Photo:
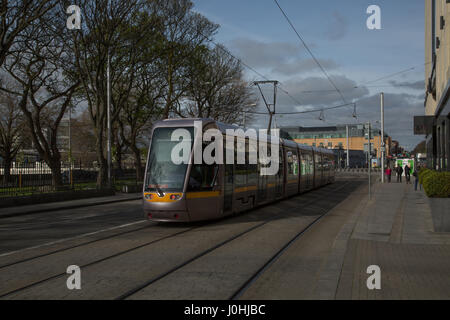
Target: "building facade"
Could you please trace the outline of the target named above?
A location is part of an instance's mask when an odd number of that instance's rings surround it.
[[[424,111],[425,117],[415,117],[415,134],[426,134],[427,158],[427,165],[438,170],[449,170],[450,158],[450,80],[450,1],[446,0],[425,0],[425,88],[426,92],[424,106]]]
[[[323,127],[286,127],[280,129],[282,133],[298,143],[330,149],[347,149],[347,126],[348,128],[348,149],[352,150],[367,151],[368,147],[368,140],[366,140],[364,133],[364,125],[361,124],[343,125]],[[377,158],[381,158],[381,130],[373,128],[371,134],[371,147],[372,155]],[[391,139],[385,132],[386,157],[390,157]]]

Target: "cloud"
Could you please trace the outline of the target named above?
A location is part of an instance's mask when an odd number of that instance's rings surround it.
[[[232,41],[230,46],[232,52],[237,52],[239,57],[245,57],[245,62],[255,68],[266,69],[271,73],[279,75],[290,76],[295,75],[300,73],[304,74],[310,72],[315,71],[319,68],[314,60],[310,58],[306,58],[301,56],[304,52],[300,45],[295,45],[285,42],[264,42],[256,40],[244,38],[240,38]],[[338,67],[337,63],[330,59],[317,59],[326,70],[336,69]]]
[[[320,68],[313,59],[307,59],[303,60],[299,59],[295,59],[295,60],[284,63],[279,64],[272,69],[272,72],[285,75],[292,75],[300,73],[310,72]],[[327,70],[335,69],[338,67],[337,63],[330,59],[318,59],[320,64]]]
[[[239,52],[239,56],[245,57],[245,61],[252,65],[254,67],[262,67],[266,68],[280,63],[287,62],[291,57],[296,56],[301,52],[300,46],[284,42],[271,42],[269,43],[245,38],[239,38],[232,41],[231,44],[232,51],[236,50]]]
[[[412,82],[400,82],[393,80],[389,81],[389,83],[395,87],[405,87],[411,89],[424,91],[425,89],[425,87],[424,80],[420,80]]]
[[[348,27],[348,23],[345,17],[340,14],[336,11],[334,11],[331,18],[329,23],[325,34],[328,39],[331,40],[339,40],[343,38],[344,38],[347,33]]]
[[[287,126],[327,126],[339,124],[363,123],[370,121],[374,127],[380,127],[380,123],[375,123],[380,120],[380,94],[370,94],[366,87],[362,86],[354,90],[343,91],[346,100],[356,103],[357,120],[352,117],[353,111],[353,106],[324,111],[325,121],[318,120],[320,112],[291,115],[278,115],[276,120],[278,127]],[[418,143],[423,140],[423,136],[414,136],[413,131],[413,116],[424,114],[423,99],[415,94],[403,93],[385,93],[385,130],[394,140],[398,140],[402,146],[407,146],[410,150]],[[295,81],[285,82],[283,87],[296,99],[303,103],[300,107],[286,95],[280,92],[277,99],[277,113],[311,110],[317,110],[343,104],[338,94],[332,91],[332,88],[327,79],[315,77],[310,77]],[[333,79],[338,87],[343,88],[353,87],[356,83],[347,77],[334,75]],[[261,127],[267,126],[267,116],[257,116],[254,125]],[[304,91],[316,91],[320,88],[327,91],[306,93]]]
[[[323,77],[312,76],[301,79],[290,80],[283,82],[283,88],[289,92],[289,94],[293,96],[302,103],[302,106],[306,106],[311,105],[318,107],[330,107],[330,106],[343,104],[343,100],[339,94],[334,88],[327,78]],[[356,82],[343,75],[330,75],[330,76],[334,83],[341,91],[348,102],[361,98],[369,94],[369,91],[364,87],[355,88]],[[292,110],[292,99],[284,94],[280,94],[279,100],[284,109],[287,109],[286,112],[304,110],[301,106],[296,106],[296,110]]]

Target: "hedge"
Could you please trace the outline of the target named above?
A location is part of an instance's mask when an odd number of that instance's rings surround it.
[[[427,169],[424,169],[419,172],[419,181],[423,186],[426,193],[428,197],[438,197],[443,198],[450,197],[450,172],[440,172]]]
[[[432,170],[425,168],[421,168],[418,173],[419,181],[419,183],[423,184],[423,181],[425,177],[429,174],[433,172]]]

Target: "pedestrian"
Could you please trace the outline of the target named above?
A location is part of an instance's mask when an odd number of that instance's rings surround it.
[[[398,182],[402,183],[402,179],[403,169],[401,165],[397,165],[397,182]]]
[[[413,175],[415,178],[415,191],[417,191],[417,187],[419,180],[418,172],[417,168],[415,168],[413,174]],[[421,187],[420,188],[421,190]]]
[[[391,173],[392,173],[390,168],[389,166],[387,167],[385,172],[387,177],[388,183],[392,182],[391,181]]]
[[[410,184],[410,166],[409,168],[408,164],[406,164],[404,169],[405,173],[406,184]]]

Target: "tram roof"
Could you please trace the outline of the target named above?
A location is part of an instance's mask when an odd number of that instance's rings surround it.
[[[158,121],[154,124],[154,127],[162,127],[166,126],[173,127],[178,127],[176,126],[185,127],[194,126],[194,121],[201,121],[203,125],[210,123],[215,123],[221,132],[226,133],[226,129],[231,129],[235,130],[240,129],[245,132],[249,128],[243,128],[238,126],[217,121],[211,118],[173,118],[171,119],[166,119]],[[297,143],[291,140],[282,139],[275,135],[266,135],[262,133],[258,130],[255,130],[258,138],[266,137],[267,141],[274,140],[278,139],[279,143],[293,148],[298,148],[311,151],[325,153],[329,154],[333,154],[333,151],[323,148],[313,147],[302,144]],[[272,138],[269,140],[269,136]]]

